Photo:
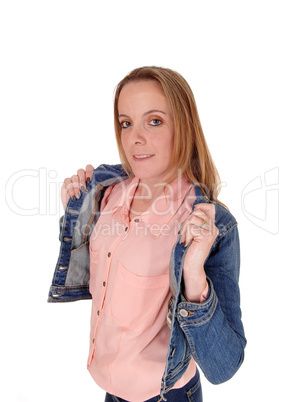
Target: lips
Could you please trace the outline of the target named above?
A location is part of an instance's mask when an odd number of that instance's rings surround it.
[[[155,155],[153,154],[142,154],[138,155],[133,155],[134,160],[145,160],[150,158]]]

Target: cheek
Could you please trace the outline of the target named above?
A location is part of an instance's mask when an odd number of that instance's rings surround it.
[[[130,145],[128,140],[127,138],[129,137],[121,135],[121,142],[123,153],[124,151],[125,159],[129,162],[127,163],[131,163],[130,150]]]
[[[127,144],[126,137],[123,135],[121,135],[121,142],[123,150],[126,152],[127,148]]]
[[[172,146],[169,150],[168,148],[167,157],[164,159],[168,162],[166,163],[170,163],[172,159],[173,155],[173,148]]]
[[[164,155],[171,156],[173,154],[174,140],[173,136],[169,135],[166,138],[164,137],[161,142],[162,144],[163,151]]]

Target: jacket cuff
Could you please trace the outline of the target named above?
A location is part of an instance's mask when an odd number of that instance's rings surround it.
[[[184,323],[189,326],[194,325],[194,326],[198,325],[202,325],[208,321],[212,316],[215,312],[218,300],[217,296],[213,287],[213,284],[210,278],[207,277],[208,287],[208,292],[205,300],[200,303],[196,303],[190,302],[185,299],[184,295],[181,295],[181,301],[178,305],[177,315],[179,323]]]

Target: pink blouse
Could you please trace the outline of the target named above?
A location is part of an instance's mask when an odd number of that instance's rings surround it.
[[[170,332],[166,322],[168,303],[171,296],[169,285],[169,264],[171,251],[182,223],[191,211],[195,196],[194,186],[182,177],[178,177],[174,182],[168,185],[160,197],[142,214],[129,222],[129,210],[139,179],[128,179],[107,189],[102,202],[101,214],[90,238],[90,291],[92,295],[92,305],[90,343],[88,366],[89,372],[100,387],[110,393],[132,402],[141,402],[159,394],[161,381],[165,366]],[[192,359],[187,370],[181,379],[175,384],[175,389],[184,386],[195,374],[195,363]]]

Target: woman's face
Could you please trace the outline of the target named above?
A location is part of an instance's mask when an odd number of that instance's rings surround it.
[[[142,182],[152,184],[160,182],[164,182],[166,178],[165,174],[171,163],[173,152],[174,124],[172,113],[167,99],[159,83],[153,80],[149,81],[140,81],[127,84],[122,88],[118,102],[118,110],[119,120],[121,127],[121,139],[123,148],[127,159],[135,176],[141,179]]]

